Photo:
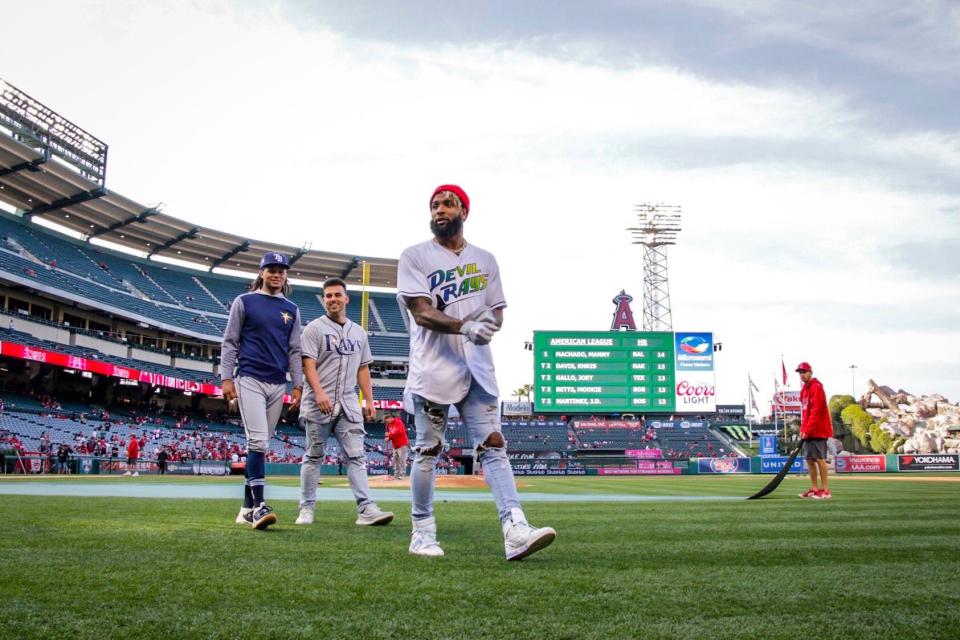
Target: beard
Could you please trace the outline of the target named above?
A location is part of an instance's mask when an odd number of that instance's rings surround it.
[[[430,228],[435,237],[438,239],[446,240],[457,236],[462,230],[463,221],[462,216],[458,214],[457,216],[451,219],[444,227],[440,227],[435,220],[431,219],[430,224]]]

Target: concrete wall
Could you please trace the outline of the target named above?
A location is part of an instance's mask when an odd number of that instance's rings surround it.
[[[100,351],[109,355],[120,357],[127,357],[128,349],[126,345],[98,339],[87,335],[76,333],[75,338],[74,345],[85,347]]]
[[[135,348],[131,348],[129,357],[135,359],[169,366],[171,362],[171,358],[166,355],[150,351]]]
[[[173,357],[173,366],[183,369],[213,374],[213,363],[193,360],[185,358],[179,358]]]

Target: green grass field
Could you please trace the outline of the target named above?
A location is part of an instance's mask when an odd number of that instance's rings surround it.
[[[946,479],[919,483],[914,475],[872,480],[840,478],[833,482],[834,501],[816,502],[796,499],[806,481],[790,477],[772,497],[758,501],[591,503],[590,496],[600,494],[746,496],[764,484],[768,477],[576,478],[521,478],[525,491],[577,494],[585,500],[561,503],[529,502],[524,507],[532,523],[556,527],[559,536],[554,546],[519,563],[504,562],[501,535],[492,503],[445,501],[436,505],[443,559],[428,559],[409,556],[409,502],[381,502],[398,515],[390,527],[356,528],[350,502],[320,503],[314,527],[294,527],[295,502],[274,502],[281,520],[278,527],[261,533],[234,524],[238,501],[193,499],[89,498],[0,495],[3,516],[0,520],[0,616],[6,637],[115,638],[407,638],[956,638],[960,630],[960,484]],[[137,478],[69,478],[68,482],[218,483],[239,480]],[[50,481],[7,477],[0,483]],[[345,486],[342,480],[327,480],[320,493],[331,486]],[[294,486],[293,478],[274,481]]]

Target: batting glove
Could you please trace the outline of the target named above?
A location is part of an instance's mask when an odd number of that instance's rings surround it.
[[[499,330],[499,326],[492,320],[482,319],[484,320],[466,320],[461,326],[460,333],[466,336],[469,341],[477,345],[485,345],[489,343],[495,333]]]

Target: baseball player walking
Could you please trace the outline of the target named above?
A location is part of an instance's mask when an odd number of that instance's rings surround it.
[[[450,405],[456,405],[483,464],[485,479],[495,499],[501,523],[507,560],[519,560],[551,544],[557,535],[553,528],[533,528],[527,521],[521,507],[499,420],[499,394],[489,342],[501,327],[506,304],[496,260],[491,253],[466,242],[462,228],[470,212],[470,200],[462,188],[453,184],[436,187],[430,200],[432,240],[409,247],[400,256],[398,271],[398,300],[412,315],[409,371],[404,397],[407,412],[414,414],[416,436],[411,474],[412,500],[412,536],[409,550],[412,554],[437,557],[445,554],[437,541],[433,502],[437,458],[444,447],[447,416]]]
[[[310,322],[302,335],[302,361],[307,384],[300,415],[300,423],[307,435],[307,445],[301,467],[301,489],[300,512],[295,524],[313,524],[319,473],[327,439],[333,434],[346,456],[348,481],[356,499],[358,515],[356,525],[386,525],[393,519],[394,513],[381,511],[370,496],[364,447],[365,432],[363,419],[372,420],[375,416],[371,377],[368,366],[373,360],[366,331],[347,317],[346,310],[349,300],[344,281],[339,278],[330,278],[323,284],[323,301],[326,314]],[[364,396],[363,417],[356,389],[358,384]]]
[[[284,254],[270,252],[264,255],[260,263],[260,271],[249,292],[238,296],[231,305],[229,319],[223,338],[221,356],[221,374],[224,398],[229,402],[237,400],[247,440],[247,451],[243,505],[236,519],[237,524],[249,523],[254,529],[264,529],[277,521],[276,513],[264,501],[265,460],[283,405],[288,372],[293,382],[291,409],[299,404],[302,390],[301,337],[299,308],[286,298],[290,290],[287,280],[288,258]]]

